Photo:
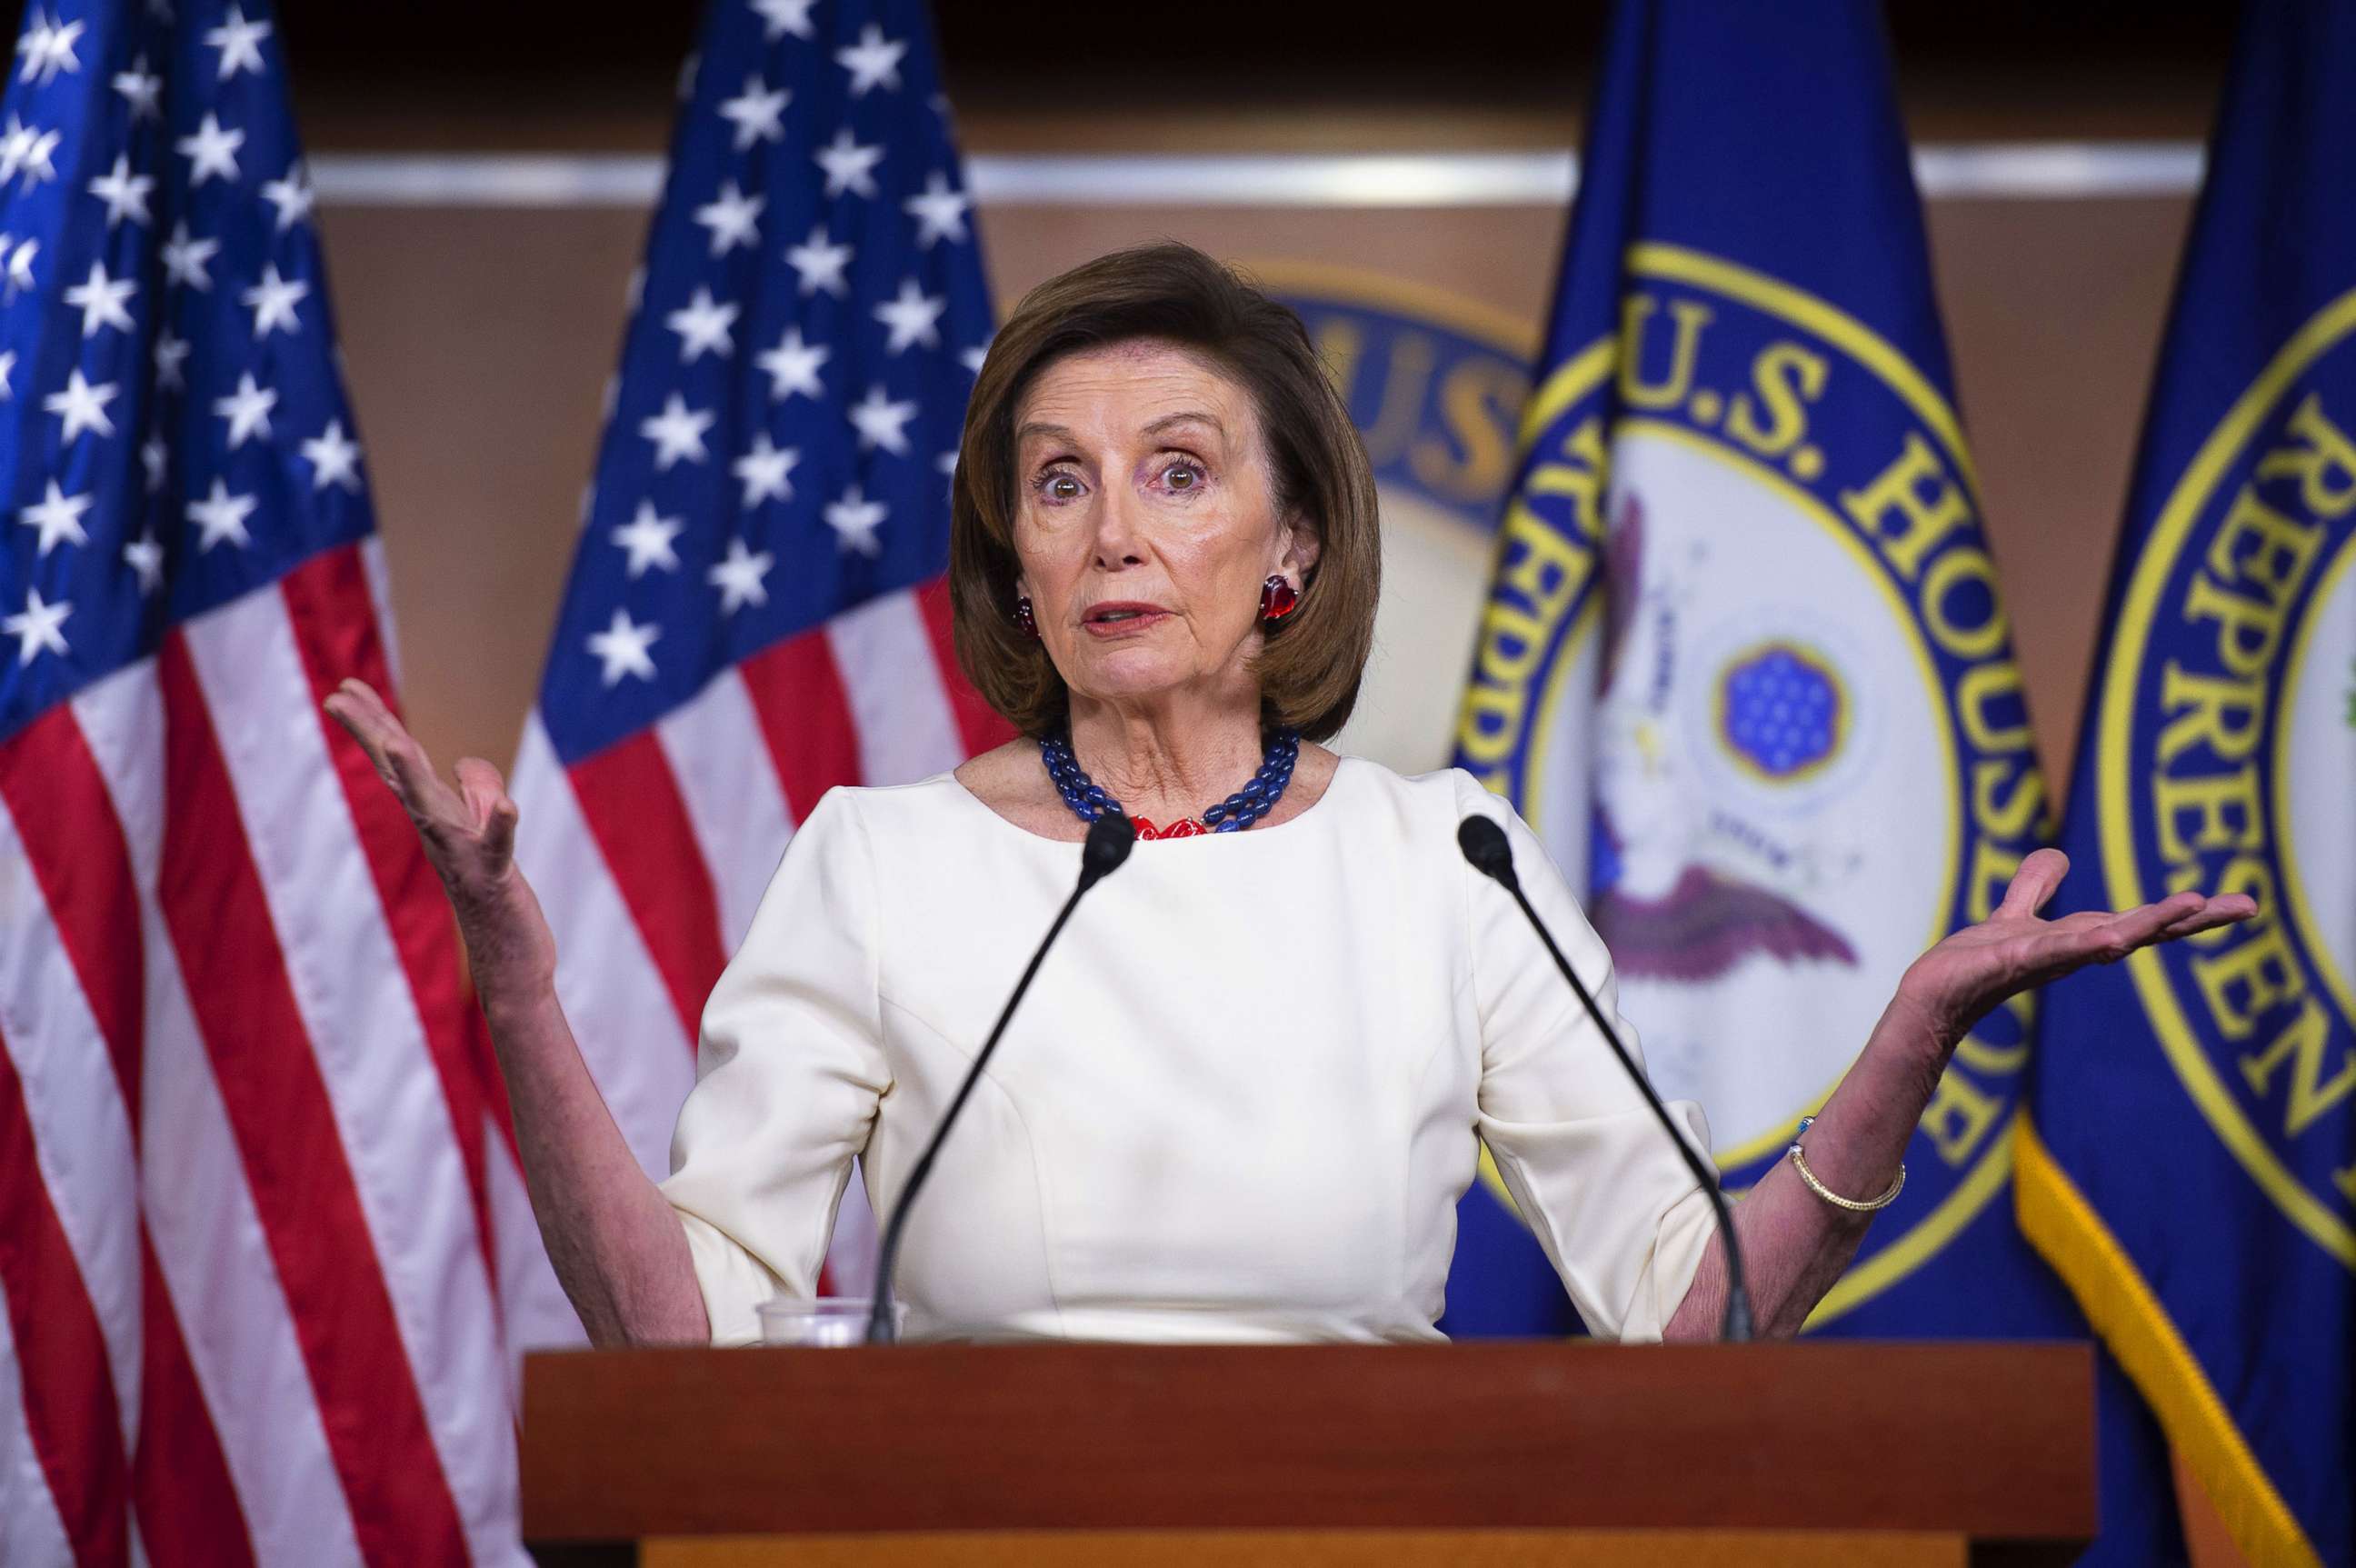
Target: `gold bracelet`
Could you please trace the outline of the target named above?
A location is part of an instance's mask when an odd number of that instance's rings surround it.
[[[1808,1167],[1799,1140],[1815,1118],[1808,1116],[1801,1121],[1787,1152],[1788,1156],[1807,1187],[1822,1199],[1845,1210],[1862,1213],[1877,1211],[1894,1202],[1905,1185],[1905,1170],[1902,1161],[1895,1178],[1888,1189],[1877,1197],[1867,1201],[1854,1200],[1837,1194],[1825,1186]]]

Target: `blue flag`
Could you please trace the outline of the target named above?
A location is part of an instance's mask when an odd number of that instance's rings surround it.
[[[2146,427],[2070,801],[2063,908],[2123,907],[2186,887],[2254,896],[2256,919],[2071,979],[2050,996],[2021,1159],[2021,1219],[2136,1381],[2254,1563],[2356,1563],[2356,13],[2268,0],[2245,14]]]
[[[1621,1004],[1665,1093],[1700,1101],[1730,1188],[1765,1176],[1854,1059],[1910,961],[1947,932],[1987,918],[2050,821],[1937,315],[1922,218],[1877,6],[1847,0],[1769,7],[1633,0],[1615,8],[1547,340],[1526,410],[1455,759],[1517,805],[1576,884],[1614,958]],[[2033,1004],[2027,998],[1985,1020],[1956,1053],[1906,1155],[1906,1185],[1811,1323],[1816,1332],[1880,1337],[2051,1337],[2085,1332],[2065,1293],[2017,1231],[2008,1197],[2012,1138]],[[1465,1203],[1445,1327],[1456,1334],[1548,1331],[1569,1321],[1554,1283],[1487,1169]],[[2147,1425],[2109,1444],[2113,1560],[2143,1563],[2176,1553],[2172,1501]]]

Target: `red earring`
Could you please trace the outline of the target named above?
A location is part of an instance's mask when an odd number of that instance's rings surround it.
[[[1027,596],[1020,596],[1017,600],[1012,618],[1026,635],[1035,640],[1039,635],[1031,601]]]
[[[1260,615],[1263,619],[1271,621],[1280,620],[1293,611],[1299,601],[1299,595],[1289,580],[1280,575],[1272,575],[1264,582],[1260,603]]]

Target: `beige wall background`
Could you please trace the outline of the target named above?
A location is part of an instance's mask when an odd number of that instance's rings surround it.
[[[579,499],[594,462],[603,389],[617,360],[626,279],[638,262],[647,214],[628,208],[426,208],[348,205],[321,214],[348,379],[369,461],[392,581],[405,697],[419,736],[440,759],[470,753],[507,764],[530,703],[579,527]],[[1928,222],[1962,408],[1984,479],[1987,520],[2049,776],[2066,778],[2133,451],[2190,203],[2173,197],[2038,199],[1958,198],[1931,201]],[[1413,209],[1220,208],[1191,209],[1018,205],[983,209],[977,221],[1001,310],[1031,285],[1087,257],[1147,238],[1173,235],[1226,257],[1308,262],[1380,272],[1481,302],[1537,330],[1547,306],[1566,215],[1558,207]],[[1470,645],[1428,650],[1451,666],[1467,663]]]

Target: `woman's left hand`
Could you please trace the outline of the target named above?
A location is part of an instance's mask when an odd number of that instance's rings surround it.
[[[2211,898],[2190,890],[2126,912],[2084,911],[2049,921],[2037,914],[2056,891],[2070,865],[2061,851],[2045,847],[2031,854],[2017,872],[1999,908],[1981,923],[1954,932],[1914,961],[1901,981],[1891,1008],[1905,1011],[1945,1050],[1952,1049],[1980,1018],[2019,992],[2052,982],[2091,963],[2115,962],[2139,949],[2247,918],[2257,913],[2254,900],[2240,894]]]

